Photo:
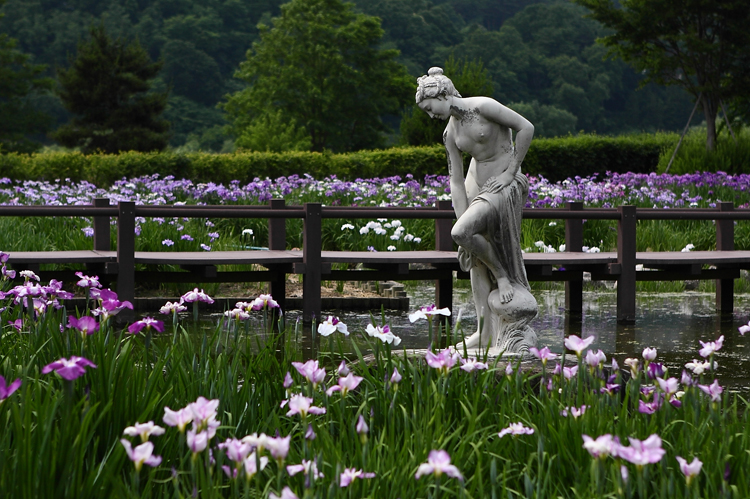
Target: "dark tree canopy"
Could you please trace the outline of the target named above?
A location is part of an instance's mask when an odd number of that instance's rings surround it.
[[[281,16],[273,19],[271,27],[261,27],[260,41],[255,43],[235,76],[248,83],[247,88],[231,95],[225,106],[237,137],[262,119],[286,131],[289,137],[297,136],[288,126],[303,128],[313,150],[349,151],[384,146],[387,129],[383,119],[386,115],[397,115],[412,93],[412,80],[403,65],[396,62],[397,50],[382,50],[378,47],[383,33],[379,18],[353,12],[352,5],[338,0],[293,0],[282,6]],[[273,117],[282,117],[282,123]]]
[[[153,61],[137,41],[128,42],[122,38],[112,39],[101,25],[90,29],[90,40],[79,44],[77,55],[71,62],[69,68],[58,69],[59,88],[58,93],[66,109],[76,117],[53,133],[53,137],[66,147],[80,147],[83,153],[101,152],[112,153],[131,150],[140,151],[162,150],[166,147],[169,137],[169,123],[160,117],[167,105],[167,93],[149,92],[151,85],[150,80],[154,79],[162,67],[162,63]]]
[[[720,103],[749,92],[746,86],[732,83],[735,76],[746,71],[747,54],[750,49],[750,10],[746,0],[623,0],[617,3],[613,0],[573,0],[591,10],[590,16],[614,32],[600,39],[610,49],[611,53],[619,55],[637,71],[645,75],[645,82],[683,86],[695,99],[699,97],[707,123],[707,149],[713,150],[716,137],[715,121]]]
[[[33,98],[51,89],[53,84],[52,79],[40,77],[45,66],[30,64],[30,56],[16,49],[17,41],[4,34],[0,34],[0,117],[0,154],[11,151],[22,152],[32,152],[42,145],[29,139],[29,134],[46,133],[50,123],[50,117],[36,109],[33,103]]]

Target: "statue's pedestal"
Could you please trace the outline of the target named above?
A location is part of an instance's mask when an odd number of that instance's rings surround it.
[[[529,324],[536,316],[538,312],[538,305],[533,295],[523,286],[512,282],[514,293],[512,300],[507,303],[502,303],[497,289],[491,291],[487,300],[490,311],[480,318],[480,322],[489,321],[488,326],[483,328],[485,333],[476,332],[464,341],[455,345],[459,351],[463,351],[464,345],[471,355],[480,355],[489,348],[490,356],[495,357],[499,356],[506,352],[523,355],[528,354],[530,347],[537,347],[537,338],[536,334]]]

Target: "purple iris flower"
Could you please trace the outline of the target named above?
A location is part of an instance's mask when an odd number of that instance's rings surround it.
[[[97,367],[94,363],[83,357],[71,356],[71,359],[62,358],[45,366],[42,370],[42,374],[48,374],[54,370],[62,377],[67,380],[72,381],[86,373],[85,367],[97,368]]]
[[[136,334],[145,328],[148,332],[152,328],[159,332],[164,332],[164,325],[163,321],[157,320],[150,317],[145,317],[145,318],[136,322],[132,324],[128,327],[128,332],[131,334]]]
[[[80,332],[83,337],[94,334],[99,329],[99,325],[95,318],[88,316],[82,316],[81,318],[77,318],[73,316],[68,316],[68,328],[76,329]]]
[[[0,375],[0,404],[19,388],[21,384],[21,379],[19,378],[7,385],[4,377]]]

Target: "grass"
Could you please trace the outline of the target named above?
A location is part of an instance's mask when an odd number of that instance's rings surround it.
[[[263,320],[251,329],[235,322],[194,331],[188,317],[181,317],[163,333],[128,334],[111,320],[85,339],[74,329],[60,327],[69,311],[51,309],[32,319],[8,299],[1,305],[0,373],[8,383],[19,377],[22,386],[0,404],[0,487],[3,497],[268,497],[288,486],[300,498],[549,497],[748,497],[750,485],[744,472],[750,465],[750,429],[747,404],[741,396],[725,393],[714,403],[697,386],[682,386],[681,408],[665,403],[653,415],[639,412],[640,386],[656,383],[638,372],[632,380],[619,370],[610,381],[622,386],[614,395],[600,393],[608,373],[583,367],[570,379],[526,367],[520,370],[515,360],[489,361],[488,369],[465,373],[457,363],[442,372],[427,365],[423,354],[411,355],[358,331],[317,339],[299,324],[283,324],[271,334]],[[291,438],[289,452],[283,459],[273,459],[252,479],[230,479],[220,466],[234,466],[218,443],[256,433]],[[583,446],[583,434],[595,438],[606,434],[643,440],[656,433],[663,441],[664,457],[653,464],[638,466],[613,458],[594,459]],[[184,433],[163,423],[165,406],[177,411],[201,397],[218,400],[216,433],[204,451],[192,453]],[[163,435],[150,437],[162,463],[136,471],[120,441],[126,427],[149,421],[166,428]],[[428,475],[415,480],[415,474],[432,450],[446,450],[465,480]],[[42,374],[45,364],[75,355],[86,357],[98,366],[70,383],[54,373]],[[326,414],[299,416],[279,404],[297,392],[310,397]],[[363,381],[345,396],[324,391],[339,381],[336,370],[342,361]],[[290,363],[316,359],[327,372],[316,389]],[[675,457],[700,458],[704,468],[688,488]],[[316,480],[287,473],[286,465],[312,460],[324,476]],[[346,467],[375,473],[373,478],[355,480],[347,487],[340,487],[339,477]],[[500,431],[519,421],[534,434],[498,437]],[[561,410],[587,405],[581,417],[561,416]],[[355,430],[360,415],[370,429],[365,437]],[[25,320],[20,332],[7,323],[20,318]],[[713,374],[708,372],[695,381],[708,386]],[[389,381],[395,368],[403,378],[397,385]],[[287,371],[292,373],[291,386],[282,385]],[[628,481],[622,481],[621,465],[629,471]],[[316,439],[304,438],[311,428]]]

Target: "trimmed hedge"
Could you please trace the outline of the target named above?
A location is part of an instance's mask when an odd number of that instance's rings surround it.
[[[348,179],[413,175],[419,180],[427,174],[447,174],[445,153],[441,144],[429,147],[406,147],[341,154],[302,152],[273,153],[261,152],[239,152],[230,154],[198,153],[181,154],[128,152],[117,155],[94,154],[84,155],[78,152],[55,152],[27,155],[13,153],[0,156],[0,176],[18,180],[51,180],[68,178],[74,181],[88,181],[102,187],[108,186],[117,180],[158,173],[163,176],[172,175],[178,178],[188,178],[195,182],[227,183],[233,180],[248,182],[260,178],[308,174],[317,178],[333,175]],[[605,172],[655,172],[661,152],[673,146],[677,139],[677,134],[640,135],[607,138],[595,135],[582,135],[559,138],[534,140],[524,162],[523,170],[530,175],[542,175],[553,181]]]

